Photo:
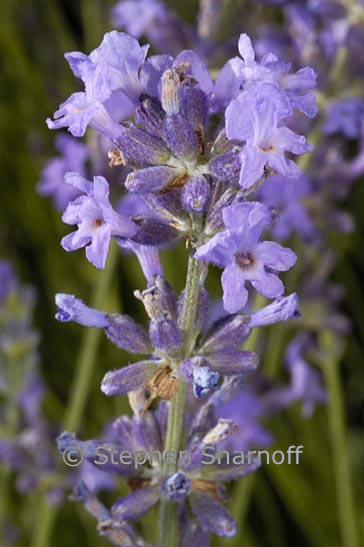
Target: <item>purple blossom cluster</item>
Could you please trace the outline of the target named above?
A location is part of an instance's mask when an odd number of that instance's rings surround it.
[[[236,534],[236,524],[224,505],[227,498],[226,483],[258,470],[259,461],[231,465],[227,459],[206,468],[201,462],[204,447],[244,450],[269,446],[274,439],[264,421],[300,401],[306,418],[327,398],[320,374],[311,364],[312,356],[320,355],[320,332],[329,330],[342,335],[350,328],[347,320],[337,309],[343,289],[327,282],[336,258],[327,245],[328,231],[350,232],[353,220],[339,209],[354,180],[364,172],[364,107],[357,87],[342,91],[343,69],[350,73],[361,64],[347,62],[359,53],[362,37],[358,10],[340,2],[264,2],[281,11],[286,26],[258,25],[255,49],[247,33],[225,41],[219,38],[225,3],[214,0],[200,0],[196,25],[184,23],[162,0],[122,0],[113,8],[112,23],[128,33],[110,31],[90,56],[74,51],[65,57],[83,87],[63,103],[47,123],[51,129],[66,128],[76,138],[87,135],[87,146],[62,134],[57,143],[61,156],[47,164],[38,191],[53,197],[65,223],[76,227],[60,243],[67,252],[85,247],[86,257],[98,269],[104,269],[112,239],[122,251],[136,255],[146,280],[146,287],[133,293],[144,307],[148,321],[141,325],[128,315],[91,309],[75,295],[56,294],[57,320],[103,329],[111,343],[135,356],[128,364],[105,373],[100,388],[107,397],[128,395],[133,416],[119,416],[104,439],[81,440],[71,431],[58,436],[59,452],[78,447],[93,469],[125,478],[130,491],[107,508],[84,481],[77,485],[73,494],[98,521],[98,532],[115,545],[150,545],[131,524],[158,504],[159,508],[160,547],[210,546],[210,533],[227,538]],[[251,340],[280,321],[282,329],[291,318],[295,332],[288,342],[284,358],[289,381],[283,385],[265,376]],[[188,252],[188,268],[185,289],[178,294],[164,276],[159,252],[183,240]],[[102,444],[110,451],[185,451],[173,464],[146,461],[136,466],[132,462],[116,465],[100,461],[97,451]],[[216,302],[204,285],[210,269],[221,269],[222,298]],[[145,36],[158,54],[148,56],[149,46],[138,43]],[[316,154],[307,156],[314,148],[304,136],[312,133]],[[316,95],[320,106],[319,122],[314,120],[317,114]],[[299,259],[287,284],[287,273]]]
[[[73,433],[65,432],[57,440],[60,453],[76,445],[96,468],[126,477],[131,492],[107,509],[83,483],[74,494],[98,520],[98,531],[116,545],[147,544],[130,525],[159,502],[162,545],[167,545],[165,514],[167,504],[177,508],[181,544],[209,545],[210,532],[226,538],[236,534],[236,524],[223,505],[226,498],[224,483],[257,470],[258,461],[238,466],[225,461],[205,469],[200,458],[205,446],[242,443],[248,448],[269,442],[270,436],[258,423],[264,412],[278,411],[298,400],[303,400],[307,412],[325,397],[318,377],[316,392],[310,392],[309,370],[298,350],[290,352],[291,384],[284,388],[273,387],[262,395],[259,387],[262,381],[257,353],[242,348],[254,329],[299,317],[297,294],[286,295],[280,273],[290,270],[298,259],[292,250],[266,238],[277,231],[278,206],[283,208],[281,233],[285,237],[297,229],[309,238],[316,229],[300,200],[310,192],[309,184],[299,186],[304,176],[294,158],[313,149],[294,129],[297,117],[314,117],[317,111],[313,89],[317,83],[315,71],[307,67],[292,72],[291,66],[270,53],[257,62],[250,38],[242,33],[238,42],[239,56],[228,60],[214,81],[202,59],[193,50],[182,50],[173,57],[167,54],[147,56],[148,48],[127,34],[113,31],[105,35],[101,45],[88,56],[78,52],[65,55],[74,73],[83,83],[85,90],[72,95],[47,122],[50,129],[66,128],[76,137],[83,136],[88,126],[110,142],[109,157],[113,172],[124,168],[123,187],[128,193],[114,206],[104,168],[91,179],[84,169],[65,173],[64,180],[75,193],[64,209],[63,221],[77,228],[61,240],[66,252],[85,247],[86,258],[100,270],[105,266],[111,239],[124,251],[135,253],[146,279],[146,288],[133,294],[143,303],[148,320],[146,327],[125,314],[103,312],[90,308],[74,295],[56,294],[57,320],[103,329],[110,342],[136,356],[135,361],[105,374],[100,389],[108,396],[128,395],[134,416],[117,418],[107,441],[110,447],[135,453],[141,451],[185,450],[192,458],[180,457],[174,465],[110,465],[97,459],[98,440],[80,441]],[[169,41],[174,15],[158,2],[124,2],[115,8],[114,17],[137,37],[148,32],[153,40]],[[178,295],[165,278],[158,250],[182,239],[187,243],[189,262],[185,289]],[[215,303],[204,286],[209,264],[222,268],[223,302]],[[252,409],[244,415],[245,424],[226,416],[229,406]],[[200,30],[206,22],[210,3],[206,2],[200,14]],[[172,427],[185,432],[171,447]],[[281,184],[278,201],[269,191],[270,184]],[[258,293],[270,301],[254,309]],[[198,51],[206,58],[200,37]],[[174,413],[179,412],[179,423],[172,422]],[[134,17],[143,6],[143,19]],[[62,170],[69,164],[65,153]],[[161,33],[161,21],[169,22]],[[298,211],[304,225],[295,218]]]

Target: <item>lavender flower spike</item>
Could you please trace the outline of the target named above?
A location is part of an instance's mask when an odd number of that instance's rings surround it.
[[[57,309],[55,317],[58,321],[65,322],[73,321],[85,326],[103,328],[107,327],[110,324],[106,313],[90,308],[73,295],[58,293],[55,298]]]
[[[297,257],[290,249],[285,248],[274,242],[268,241],[259,243],[261,232],[271,224],[271,213],[267,207],[257,202],[247,202],[229,206],[223,210],[223,218],[226,230],[215,235],[210,241],[199,248],[194,258],[213,263],[225,269],[222,275],[222,283],[224,294],[224,308],[232,314],[243,308],[247,301],[248,293],[245,287],[245,282],[250,281],[255,289],[267,298],[276,298],[284,293],[284,285],[273,271],[285,271],[289,269],[295,264]]]
[[[64,237],[61,242],[64,249],[68,251],[72,251],[86,246],[86,257],[97,268],[104,268],[111,236],[128,237],[133,236],[137,231],[137,227],[134,222],[113,210],[109,200],[109,185],[104,177],[96,176],[93,184],[77,173],[67,173],[65,177],[66,181],[85,193],[69,204],[62,217],[63,222],[71,225],[78,224],[78,230]]]

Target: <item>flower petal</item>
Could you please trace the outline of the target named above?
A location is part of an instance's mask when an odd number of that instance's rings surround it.
[[[220,232],[213,237],[210,241],[198,248],[194,256],[195,259],[213,263],[218,266],[224,267],[231,263],[235,251],[233,243],[228,232]]]
[[[112,507],[111,512],[114,519],[119,521],[132,520],[137,519],[146,513],[155,505],[159,498],[159,488],[155,486],[153,487],[147,487],[136,490],[125,496],[118,499]]]
[[[102,381],[101,387],[101,391],[108,396],[119,395],[123,395],[145,384],[151,378],[158,368],[158,363],[155,361],[141,361],[116,370],[106,373]]]
[[[203,526],[207,528],[215,534],[221,537],[233,537],[236,533],[236,524],[234,520],[225,508],[217,501],[210,496],[199,492],[192,492],[189,496],[192,511],[200,520]]]
[[[252,280],[251,282],[254,288],[260,293],[267,298],[276,298],[282,295],[284,291],[284,286],[282,282],[277,275],[270,273],[266,272],[262,269],[256,279]]]
[[[277,271],[286,271],[290,269],[297,261],[297,257],[295,253],[290,249],[282,246],[275,242],[269,241],[265,241],[258,244],[255,251],[255,255],[264,265]]]
[[[221,280],[224,294],[223,295],[224,308],[231,313],[235,313],[244,307],[248,298],[248,292],[245,287],[245,278],[242,272],[235,264],[231,264],[230,266],[226,267],[222,275]]]

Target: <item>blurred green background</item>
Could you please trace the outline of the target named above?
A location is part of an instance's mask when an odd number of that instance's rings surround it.
[[[2,0],[0,28],[0,162],[1,184],[0,220],[0,256],[12,260],[22,280],[37,288],[36,326],[41,334],[41,369],[48,387],[44,410],[50,421],[57,425],[70,419],[81,436],[98,435],[106,421],[127,410],[126,402],[104,397],[99,389],[100,380],[107,370],[126,361],[127,357],[92,330],[86,333],[78,325],[58,325],[54,320],[54,292],[74,293],[89,303],[98,300],[106,311],[123,310],[138,316],[142,310],[131,296],[133,290],[143,286],[143,280],[133,257],[117,257],[116,273],[110,287],[103,286],[100,274],[84,258],[82,253],[65,253],[58,243],[67,230],[50,200],[39,197],[34,190],[41,168],[54,151],[54,134],[47,129],[44,121],[77,86],[63,55],[64,51],[89,50],[98,44],[104,32],[110,28],[109,17],[110,1]],[[275,547],[301,546],[324,547],[356,547],[343,542],[342,532],[346,515],[336,491],[337,477],[344,472],[334,448],[342,416],[340,408],[319,407],[311,420],[305,421],[296,407],[267,425],[278,435],[274,448],[285,450],[288,445],[304,445],[305,451],[301,466],[266,466],[257,475],[242,482],[233,498],[232,510],[238,521],[241,531],[237,539],[215,541],[216,545]],[[357,230],[354,236],[333,238],[340,249],[341,257],[332,277],[347,288],[342,310],[351,317],[353,328],[346,340],[346,351],[338,361],[329,349],[327,366],[339,373],[331,378],[338,402],[342,391],[346,430],[344,439],[353,479],[355,500],[355,519],[361,534],[358,545],[364,545],[364,439],[363,435],[364,391],[364,303],[363,278],[364,188],[361,180],[355,187],[346,205],[356,218]],[[7,510],[22,531],[21,540],[15,545],[36,547],[47,519],[54,519],[54,531],[49,547],[100,546],[108,544],[97,536],[93,520],[79,504],[67,503],[54,515],[47,513],[38,493],[23,500],[13,491],[7,503]],[[92,361],[94,356],[95,362],[83,412],[72,416],[66,414],[73,374],[80,359]],[[165,262],[168,277],[179,290],[184,280],[183,254],[176,248]],[[194,18],[198,2],[186,1],[175,4],[185,17]],[[142,525],[149,526],[151,521],[145,518]]]

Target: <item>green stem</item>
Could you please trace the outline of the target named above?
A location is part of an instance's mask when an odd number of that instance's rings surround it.
[[[341,350],[335,351],[335,340],[333,334],[325,331],[322,335],[322,346],[324,349],[324,354],[321,365],[329,395],[328,402],[328,409],[333,457],[335,482],[337,494],[337,501],[339,512],[339,519],[343,543],[343,547],[359,547],[359,541],[352,480],[350,474],[350,468],[347,445],[343,398],[339,374],[339,366]]]
[[[181,321],[181,326],[184,336],[183,357],[188,356],[195,341],[196,334],[194,326],[195,326],[195,320],[197,308],[200,276],[203,266],[201,262],[197,261],[191,256],[189,256],[184,302]]]
[[[177,394],[173,401],[171,401],[168,419],[167,436],[166,434],[165,450],[179,450],[182,433],[183,417],[185,398],[185,393],[186,389],[184,381],[180,381]],[[166,464],[166,470],[174,471],[176,468],[176,464]]]
[[[84,331],[81,347],[76,366],[76,370],[74,378],[69,402],[63,422],[65,429],[69,431],[76,431],[79,427],[86,403],[90,385],[96,362],[97,350],[102,333],[100,329],[93,329],[89,328]],[[33,535],[32,547],[49,547],[56,515],[56,508],[50,505],[45,495],[41,495],[35,527]],[[105,302],[116,266],[117,250],[117,246],[112,246],[109,253],[108,262],[103,274],[100,277],[91,304],[92,307],[98,309],[102,308]]]
[[[202,264],[189,256],[184,302],[181,321],[181,327],[184,334],[184,341],[182,351],[182,358],[188,356],[193,347],[195,340],[195,320],[198,300],[199,286],[199,282],[202,269]],[[178,392],[176,396],[170,403],[167,431],[165,446],[165,451],[171,450],[177,459],[177,455],[180,448],[183,429],[183,422],[185,398],[185,381],[179,380]],[[178,535],[178,525],[177,504],[165,499],[161,499],[160,508],[160,525],[161,547],[178,547],[179,540]],[[177,464],[165,464],[164,469],[165,475],[176,470]]]

